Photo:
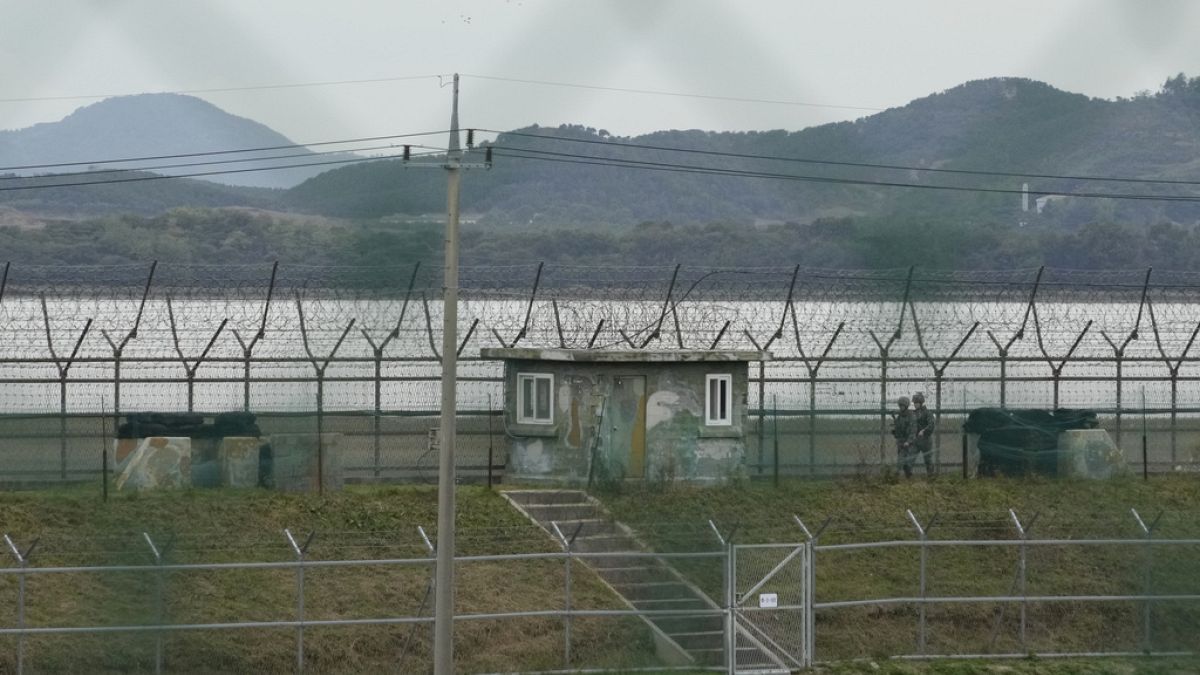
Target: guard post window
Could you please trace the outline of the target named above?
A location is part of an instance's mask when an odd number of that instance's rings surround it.
[[[517,374],[518,397],[517,404],[517,423],[534,424],[553,424],[553,419],[552,393],[553,389],[553,374],[526,374]]]
[[[732,425],[731,403],[731,392],[732,376],[727,374],[721,375],[706,375],[706,382],[707,391],[706,396],[706,407],[705,424],[712,426],[727,426]]]

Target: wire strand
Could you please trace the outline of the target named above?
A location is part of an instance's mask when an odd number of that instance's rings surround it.
[[[31,190],[138,182],[198,177],[296,168],[318,166],[350,164],[395,159],[401,159],[403,155],[387,155],[387,156],[298,163],[278,166],[256,167],[199,172],[171,175],[150,174],[133,177],[108,179],[97,181],[91,181],[0,187],[0,192],[23,190]],[[29,178],[23,180],[53,179],[54,175]],[[442,151],[441,152],[419,153],[418,156],[441,155]],[[66,174],[70,176],[78,176],[87,174]]]
[[[684,148],[637,143],[618,143],[594,139],[582,139],[514,131],[503,132],[489,129],[479,129],[483,132],[548,140],[601,145],[616,148],[631,148],[732,158],[765,160],[820,165],[950,174],[1025,178],[1037,178],[1088,181],[1200,186],[1200,180],[1178,180],[1060,174],[1049,174],[1027,173],[987,170],[949,169],[905,165],[813,159],[772,155],[764,155]],[[1036,190],[1040,195],[1045,193],[1040,190]]]
[[[268,161],[284,159],[309,159],[320,156],[341,155],[354,152],[395,149],[394,143],[388,145],[330,151],[299,153],[266,157],[253,157],[222,159],[197,162],[188,162],[126,168],[102,169],[34,176],[4,175],[0,176],[0,181],[33,180],[48,178],[65,178],[77,176],[94,176],[102,174],[118,174],[157,171],[163,169],[169,169]],[[445,148],[434,148],[430,146],[414,145],[410,147],[419,148],[427,151],[417,153],[413,156],[428,156],[446,153]],[[271,169],[285,169],[304,164],[288,164],[269,167]],[[359,157],[358,159],[378,159],[370,157]],[[388,158],[397,157],[390,154]]]
[[[122,163],[129,162],[152,161],[193,157],[203,157],[219,155],[294,149],[365,142],[369,142],[436,135],[448,133],[448,130],[365,137],[309,143],[295,143],[282,145],[235,149],[216,150],[122,158],[26,165],[0,167],[0,171],[12,171],[21,170]]]
[[[496,145],[493,151],[499,156],[521,159],[622,168],[630,168],[691,174],[754,178],[846,185],[889,187],[964,192],[1000,194],[1024,194],[1023,190],[1015,189],[936,185],[801,175],[719,168],[646,161],[599,157]],[[1086,192],[1063,190],[1043,191],[1038,194],[1073,197],[1184,202],[1200,202],[1200,196],[1154,195]]]

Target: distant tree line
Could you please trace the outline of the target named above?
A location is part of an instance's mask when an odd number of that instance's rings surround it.
[[[913,266],[949,269],[1009,269],[1044,265],[1085,269],[1153,267],[1182,270],[1200,267],[1200,226],[1163,221],[1149,225],[1103,220],[1067,225],[1043,219],[988,221],[922,218],[916,215],[904,218],[832,218],[808,224],[790,223],[757,224],[729,221],[690,225],[654,220],[623,228],[569,225],[502,227],[471,224],[464,225],[461,256],[466,265],[497,265],[534,261],[586,265],[658,265],[675,264],[746,267],[802,265],[808,267],[868,269]],[[439,222],[341,221],[303,219],[241,209],[178,209],[155,217],[117,216],[77,222],[58,222],[34,229],[0,228],[0,261],[45,265],[108,265],[159,261],[198,264],[249,264],[275,261],[303,265],[377,267],[408,265],[417,262],[441,263],[443,228]]]

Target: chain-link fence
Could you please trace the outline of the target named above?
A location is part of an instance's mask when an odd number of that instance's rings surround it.
[[[908,514],[909,528],[873,528],[833,519],[817,527],[794,519],[795,542],[762,542],[752,530],[700,525],[625,525],[587,521],[553,523],[551,528],[464,529],[457,539],[455,633],[458,666],[461,673],[589,669],[604,671],[681,668],[727,672],[785,672],[817,663],[863,658],[998,658],[1037,656],[1193,655],[1200,651],[1200,578],[1195,514],[1129,514],[1122,520],[1051,522],[1013,512]],[[427,671],[430,662],[435,534],[418,527],[409,531],[275,532],[208,532],[195,527],[178,536],[140,532],[93,538],[19,540],[3,535],[8,563],[0,569],[0,665],[7,672],[100,670],[187,673],[199,668],[229,672]]]
[[[459,402],[464,418],[464,476],[483,481],[487,468],[504,464],[501,364],[479,359],[480,348],[523,346],[634,350],[691,349],[762,349],[772,360],[750,364],[746,459],[752,476],[817,475],[875,470],[891,461],[889,414],[894,398],[923,390],[938,418],[934,453],[948,470],[960,465],[960,423],[974,407],[1093,409],[1128,458],[1153,470],[1195,470],[1200,461],[1200,361],[1193,349],[1200,326],[1200,274],[1156,271],[1085,272],[1051,269],[964,272],[912,269],[864,271],[788,268],[594,267],[531,264],[500,267],[464,267],[461,272]],[[438,409],[441,269],[434,267],[336,268],[270,264],[243,266],[176,265],[44,267],[5,263],[0,284],[0,477],[5,483],[87,479],[102,470],[102,449],[129,413],[250,411],[259,416],[264,430],[302,427],[306,433],[340,433],[350,480],[421,480]]]

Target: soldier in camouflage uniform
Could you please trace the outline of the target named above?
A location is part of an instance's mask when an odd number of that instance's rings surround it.
[[[902,396],[897,400],[898,410],[893,416],[892,433],[896,440],[897,452],[897,465],[906,477],[911,477],[912,469],[916,452],[915,444],[916,436],[916,428],[914,414],[909,408],[909,398]]]
[[[919,452],[924,462],[928,476],[933,476],[935,472],[934,460],[932,451],[935,422],[933,414],[925,405],[925,398],[922,392],[917,392],[912,396],[914,425],[914,444],[916,452]]]

